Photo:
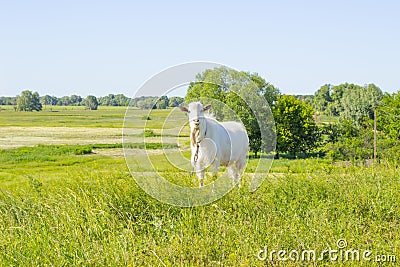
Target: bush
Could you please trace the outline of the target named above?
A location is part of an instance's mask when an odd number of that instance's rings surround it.
[[[79,148],[75,148],[73,152],[76,155],[83,155],[90,154],[94,151],[92,151],[92,147],[77,147]]]
[[[145,129],[143,133],[145,137],[153,137],[157,136],[154,132],[153,130]]]
[[[399,141],[388,138],[382,137],[378,135],[377,153],[377,157],[382,160],[392,163],[400,163],[400,143]]]
[[[326,155],[333,160],[348,160],[355,161],[373,158],[373,144],[374,140],[372,126],[372,121],[367,121],[362,125],[357,127],[352,125],[350,121],[342,120],[338,124],[328,125],[323,128],[323,132],[325,135],[325,143],[324,150],[326,151]]]

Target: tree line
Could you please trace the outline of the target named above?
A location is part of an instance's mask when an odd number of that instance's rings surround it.
[[[316,117],[325,116],[336,118],[336,123],[325,123],[320,126],[321,133],[325,135],[324,145],[322,149],[327,152],[328,156],[336,160],[359,160],[373,158],[374,144],[374,133],[376,138],[378,158],[383,156],[400,162],[400,91],[392,94],[382,92],[380,88],[374,84],[366,84],[362,86],[354,84],[345,83],[338,85],[333,85],[327,84],[318,89],[314,95],[311,104],[314,108],[316,112]],[[376,130],[374,130],[374,119],[376,123]]]
[[[263,96],[268,103],[275,123],[276,140],[271,137],[270,142],[276,142],[276,158],[283,154],[290,157],[316,155],[321,157],[327,156],[335,160],[351,160],[355,161],[373,158],[374,128],[374,118],[377,125],[375,133],[377,137],[378,159],[384,158],[400,162],[400,92],[391,94],[383,93],[379,87],[374,84],[359,85],[346,83],[335,85],[327,84],[318,89],[314,95],[304,96],[294,96],[281,94],[279,89],[261,77],[256,73],[240,72],[223,68],[217,68],[197,74],[196,81],[190,84],[185,100],[187,102],[203,99],[217,100],[213,105],[213,113],[219,119],[224,119],[226,110],[220,106],[222,102],[238,114],[248,132],[250,141],[250,149],[256,156],[258,152],[268,150],[262,149],[264,145],[255,115],[239,96],[251,91]],[[249,80],[254,86],[249,87]],[[235,91],[237,87],[242,89]]]
[[[101,97],[89,96],[85,98],[76,95],[66,96],[59,98],[47,95],[41,97],[38,93],[26,90],[16,97],[0,97],[0,105],[13,105],[17,111],[40,111],[44,105],[74,106],[84,106],[88,109],[97,109],[98,105],[111,106],[125,106],[129,104],[140,109],[162,109],[179,106],[184,102],[188,103],[193,101],[206,99],[207,104],[212,104],[214,114],[217,119],[224,120],[240,118],[247,130],[250,141],[250,150],[256,155],[262,151],[267,152],[273,150],[272,144],[276,144],[276,157],[284,156],[289,157],[308,156],[312,155],[327,156],[335,160],[351,160],[355,161],[373,158],[374,133],[377,141],[378,159],[385,158],[400,162],[400,91],[392,94],[383,93],[379,87],[374,84],[359,85],[347,83],[336,85],[327,84],[322,86],[312,95],[301,95],[295,96],[282,94],[279,88],[268,82],[256,73],[242,72],[221,68],[216,68],[199,73],[189,87],[185,97],[156,97],[144,96],[131,99],[121,94]],[[269,106],[261,120],[266,122],[262,127],[269,128],[268,132],[259,125],[255,114],[243,99],[251,95],[262,96]],[[270,134],[268,143],[264,141],[261,137],[264,132]],[[374,119],[376,123],[376,131],[374,131]],[[259,107],[263,107],[263,103],[258,103]]]
[[[140,109],[146,109],[150,108],[157,109],[164,109],[170,107],[177,107],[185,100],[181,97],[172,97],[162,96],[161,98],[153,96],[144,96],[132,99],[122,94],[110,94],[106,96],[98,97],[89,94],[85,99],[78,95],[75,95],[59,97],[47,95],[41,96],[36,92],[33,92],[29,90],[23,90],[21,94],[14,97],[0,97],[0,105],[13,105],[16,111],[41,111],[44,106],[85,106],[86,109],[95,110],[100,106],[128,106],[129,104]]]

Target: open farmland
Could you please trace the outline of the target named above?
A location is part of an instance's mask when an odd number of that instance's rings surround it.
[[[397,166],[384,162],[373,167],[333,165],[328,159],[275,160],[270,173],[260,188],[251,194],[244,185],[233,190],[223,198],[210,205],[191,208],[180,208],[167,205],[152,198],[138,187],[128,170],[122,151],[122,126],[125,109],[103,107],[96,111],[84,110],[80,107],[47,109],[42,112],[15,112],[11,110],[1,110],[0,118],[0,266],[43,266],[207,266],[330,265],[334,262],[344,263],[349,266],[362,266],[379,265],[378,260],[386,261],[386,265],[395,265],[400,259],[400,186]],[[168,114],[168,110],[158,110],[152,113],[147,127],[154,133],[145,140],[155,143],[149,156],[159,163],[156,167],[177,183],[196,184],[196,178],[170,167],[157,146],[163,120]],[[270,251],[316,250],[316,260],[293,260],[279,261],[275,252],[270,259],[260,260],[257,256],[266,245]],[[347,241],[347,248],[361,251],[371,251],[370,259],[334,260],[322,252],[329,249],[336,250],[340,239]],[[148,113],[138,110],[135,119],[140,126]],[[136,130],[138,150],[144,129],[139,126]],[[167,141],[172,144],[178,139],[171,131]],[[248,170],[253,167],[255,159],[249,159]],[[175,129],[172,123],[168,128]]]

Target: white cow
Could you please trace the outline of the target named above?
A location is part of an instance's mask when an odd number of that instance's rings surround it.
[[[213,175],[216,175],[220,166],[227,166],[228,170],[228,174],[232,177],[234,184],[240,182],[242,171],[246,164],[247,155],[249,148],[249,141],[247,133],[243,125],[240,123],[232,121],[226,122],[219,122],[215,119],[209,116],[205,116],[204,111],[211,109],[211,105],[204,106],[199,102],[192,102],[186,107],[180,105],[180,109],[188,114],[189,118],[190,126],[191,163],[199,179],[200,187],[204,185],[203,179],[204,179],[205,170],[208,166],[213,165]]]

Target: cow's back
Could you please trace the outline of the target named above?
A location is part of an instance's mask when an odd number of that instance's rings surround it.
[[[226,130],[229,135],[231,144],[231,160],[236,160],[242,157],[246,156],[249,149],[249,141],[247,133],[244,126],[241,123],[233,121],[228,121],[230,122],[222,122],[220,123]]]

